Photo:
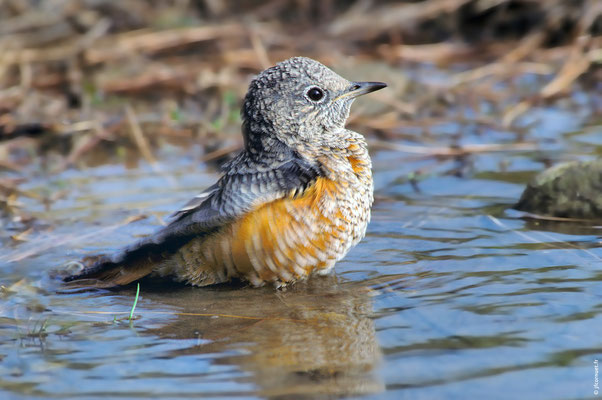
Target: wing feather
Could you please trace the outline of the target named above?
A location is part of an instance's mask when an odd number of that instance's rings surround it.
[[[120,250],[111,256],[104,257],[90,267],[78,274],[64,279],[70,281],[85,279],[110,279],[118,285],[126,284],[140,278],[141,271],[152,272],[151,265],[167,258],[192,238],[212,233],[255,208],[261,205],[285,196],[292,192],[301,193],[320,176],[320,167],[311,164],[291,150],[285,161],[266,165],[266,160],[254,161],[247,152],[241,153],[228,168],[230,172],[221,177],[218,182],[192,199],[173,215],[170,223],[153,234]],[[120,276],[117,281],[114,276]]]

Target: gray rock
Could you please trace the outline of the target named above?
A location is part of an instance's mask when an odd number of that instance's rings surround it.
[[[570,162],[557,165],[538,174],[528,185],[518,202],[514,207],[515,209],[541,215],[561,217],[591,219],[602,218],[602,159],[586,162]]]

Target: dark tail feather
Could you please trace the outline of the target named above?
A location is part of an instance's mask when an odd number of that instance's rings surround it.
[[[116,263],[107,258],[103,258],[89,267],[84,268],[84,270],[76,274],[64,278],[64,282],[70,283],[70,285],[79,286],[88,286],[102,288],[108,288],[127,285],[152,273],[156,262],[151,259],[138,258],[126,260],[124,262]]]
[[[158,265],[167,261],[174,252],[190,239],[190,233],[178,231],[179,225],[172,224],[160,230],[154,234],[122,249],[117,253],[111,256],[103,256],[79,273],[64,278],[64,282],[67,282],[74,286],[86,286],[102,288],[107,288],[126,285],[151,274]]]

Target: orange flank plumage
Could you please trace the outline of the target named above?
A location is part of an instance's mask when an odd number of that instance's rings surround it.
[[[334,201],[339,192],[337,183],[326,178],[319,178],[299,196],[293,195],[261,205],[241,218],[207,237],[192,240],[178,251],[175,256],[178,270],[183,267],[186,272],[177,274],[184,280],[200,286],[227,281],[233,277],[240,277],[256,285],[260,285],[265,282],[283,283],[305,277],[309,274],[332,266],[336,260],[336,255],[332,250],[339,247],[336,242],[341,242],[339,231],[340,226],[349,223],[339,210],[329,211],[321,205]],[[174,272],[166,269],[165,274]]]

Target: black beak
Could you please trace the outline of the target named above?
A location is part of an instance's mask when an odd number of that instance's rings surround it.
[[[380,82],[353,82],[350,88],[345,92],[337,97],[335,100],[338,100],[344,98],[353,98],[376,91],[387,87],[387,84]]]

